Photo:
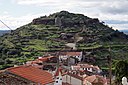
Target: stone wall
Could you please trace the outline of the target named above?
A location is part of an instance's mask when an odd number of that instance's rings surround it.
[[[49,25],[55,25],[55,19],[34,19],[32,22],[32,24],[36,25],[40,24]]]

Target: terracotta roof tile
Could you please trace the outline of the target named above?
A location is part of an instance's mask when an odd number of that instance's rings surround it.
[[[55,57],[53,56],[50,56],[46,57],[40,57],[37,59],[44,62],[47,61],[49,59]]]
[[[80,56],[81,54],[81,52],[67,52],[66,56],[67,55],[72,56]]]
[[[78,64],[76,65],[80,67],[78,68],[92,68],[97,70],[101,69],[97,66],[95,66],[87,64]]]
[[[108,81],[106,79],[101,76],[97,75],[91,75],[93,76],[89,76],[84,79],[88,81],[89,81],[89,82],[94,84],[95,83],[100,83],[104,84]]]
[[[33,61],[28,61],[27,63],[28,65],[40,63],[48,61],[49,59],[55,57],[53,56],[49,56],[45,57],[40,57],[37,59]]]
[[[33,82],[43,84],[43,85],[46,84],[50,83],[54,81],[52,77],[52,73],[51,75],[49,72],[41,70],[32,66],[20,66],[18,67],[14,67],[7,69],[7,71],[13,74],[20,76]]]
[[[81,54],[81,52],[61,52],[60,55],[64,55],[73,56],[80,56]]]

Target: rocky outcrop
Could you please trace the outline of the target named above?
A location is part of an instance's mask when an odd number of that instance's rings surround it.
[[[92,19],[87,19],[86,21],[86,25],[99,23],[99,20],[96,18]]]
[[[55,25],[55,19],[47,19],[43,18],[45,19],[34,19],[32,22],[32,24],[36,25],[40,24],[49,25]]]

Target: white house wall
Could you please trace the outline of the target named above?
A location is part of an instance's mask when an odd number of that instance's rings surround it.
[[[62,60],[60,59],[65,60],[69,57],[71,56],[65,55],[61,55],[60,54],[59,59]],[[82,53],[81,51],[79,56],[72,56],[78,59],[80,62],[82,58]]]
[[[74,85],[84,85],[82,84],[83,82],[81,80],[73,77],[71,77],[71,84]]]
[[[73,85],[84,85],[82,84],[83,82],[79,79],[75,78],[68,75],[64,75],[66,76],[63,76],[62,80],[64,81],[62,82],[66,82]]]

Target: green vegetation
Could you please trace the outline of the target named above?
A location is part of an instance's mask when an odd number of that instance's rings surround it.
[[[120,84],[121,81],[123,77],[127,77],[128,79],[128,62],[126,61],[118,61],[115,66],[115,70],[116,78],[116,84]]]
[[[35,19],[30,23],[26,25],[20,27],[10,33],[4,35],[0,37],[0,68],[3,69],[7,67],[12,66],[16,64],[22,64],[27,61],[35,59],[37,56],[41,56],[45,53],[43,52],[54,51],[58,51],[67,49],[67,47],[65,44],[69,43],[73,43],[76,42],[76,48],[84,52],[90,52],[92,53],[86,57],[92,57],[95,59],[106,58],[107,55],[109,55],[108,49],[111,48],[111,56],[113,61],[115,61],[121,59],[128,59],[128,36],[117,30],[116,31],[106,25],[105,25],[97,19],[93,19],[88,17],[81,14],[76,14],[70,13],[66,11],[62,11],[50,15],[48,16],[43,16],[39,18]],[[103,67],[107,66],[107,62],[106,61],[102,61],[94,60],[98,62],[92,62]],[[61,26],[57,26],[54,20],[57,16],[61,18]],[[78,41],[76,40],[80,37],[82,37],[82,39]]]

